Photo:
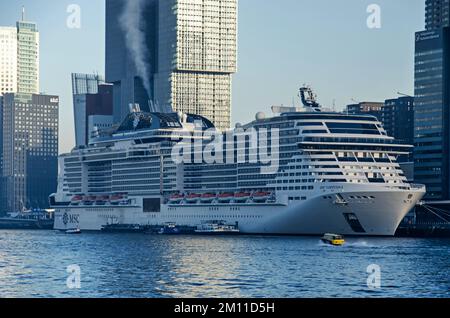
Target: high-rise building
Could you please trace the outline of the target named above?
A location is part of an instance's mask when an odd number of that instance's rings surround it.
[[[18,85],[17,92],[28,94],[39,94],[39,34],[35,23],[23,21],[19,21],[17,24],[18,46],[17,61]]]
[[[0,95],[4,93],[11,93],[18,92],[26,94],[39,94],[39,34],[36,24],[32,22],[28,22],[24,20],[24,12],[23,10],[22,20],[16,23],[16,27],[0,27]]]
[[[426,14],[425,18],[426,22],[426,30],[433,30],[445,27],[450,26],[450,0],[426,0]]]
[[[106,0],[106,80],[114,85],[114,115],[116,123],[122,120],[129,111],[129,103],[139,103],[142,110],[178,111],[206,116],[220,129],[228,129],[231,123],[231,92],[232,74],[236,72],[237,64],[237,0],[155,0],[145,1],[138,16],[132,14],[137,12],[127,6],[133,6],[133,2],[121,0]],[[131,42],[137,38],[143,41]]]
[[[398,140],[400,140],[407,144],[414,145],[414,97],[404,96],[399,98],[386,100],[382,109],[382,116],[381,120],[388,135],[393,137]],[[413,162],[412,152],[409,156],[402,156],[397,160],[400,162]]]
[[[415,182],[422,183],[427,186],[427,200],[450,200],[450,27],[450,0],[426,0],[426,31],[417,32],[415,39],[415,95],[414,118],[415,126],[414,131],[415,139],[414,162],[414,174]]]
[[[0,94],[0,215],[4,214],[6,210],[6,194],[4,190],[3,167],[3,105],[4,99],[2,94]]]
[[[56,190],[57,178],[58,134],[58,119],[59,97],[55,96],[15,93],[6,93],[3,98],[1,108],[3,120],[2,125],[2,135],[3,158],[2,181],[5,200],[3,209],[10,212],[15,212],[30,208],[48,208],[48,196]]]
[[[450,28],[446,28],[420,32],[416,33],[415,70],[415,150],[414,154],[415,168],[415,182],[422,183],[427,186],[427,199],[450,200],[450,91]]]
[[[0,90],[0,94],[16,92],[17,90],[17,29],[13,27],[0,27]]]

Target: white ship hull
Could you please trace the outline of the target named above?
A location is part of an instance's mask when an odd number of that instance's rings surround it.
[[[330,192],[323,192],[305,201],[270,204],[233,204],[161,205],[161,212],[155,213],[143,213],[141,206],[127,207],[120,206],[88,207],[64,207],[56,208],[55,217],[55,229],[62,230],[73,228],[84,230],[100,231],[103,225],[113,224],[163,225],[169,221],[181,226],[196,226],[206,221],[217,220],[223,220],[230,224],[237,224],[242,234],[321,235],[325,233],[337,233],[345,235],[378,236],[393,236],[400,223],[405,216],[423,196],[425,192],[424,188],[407,190],[392,190],[381,186],[379,190],[369,186],[350,185],[346,191]],[[345,202],[336,202],[336,193],[341,195]],[[353,221],[349,222],[349,216]]]

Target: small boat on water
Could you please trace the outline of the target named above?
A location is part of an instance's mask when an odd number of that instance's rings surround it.
[[[8,213],[7,216],[0,218],[0,230],[46,230],[53,229],[54,225],[54,210],[40,210],[36,210],[24,211],[17,213]]]
[[[228,235],[239,234],[240,232],[237,225],[229,225],[224,221],[210,221],[212,222],[207,222],[200,225],[199,225],[195,231],[196,234],[209,235]]]
[[[342,235],[334,234],[326,233],[328,234],[324,234],[324,235],[321,239],[321,240],[323,243],[335,246],[340,246],[344,245],[345,241],[343,236]]]
[[[67,234],[80,234],[82,233],[80,229],[78,228],[76,229],[69,229],[64,232]]]
[[[167,223],[159,230],[158,234],[167,235],[174,235],[181,234],[181,230],[179,229],[175,223]]]

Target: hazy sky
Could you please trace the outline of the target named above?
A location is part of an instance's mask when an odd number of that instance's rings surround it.
[[[424,0],[239,0],[239,32],[238,73],[234,76],[233,89],[233,121],[244,123],[253,119],[256,112],[261,111],[270,112],[270,105],[290,105],[302,83],[312,84],[322,105],[332,106],[334,101],[338,110],[355,100],[369,100],[380,101],[397,96],[398,91],[413,95],[414,32],[424,29]],[[20,16],[21,6],[26,5],[26,19],[38,23],[41,39],[41,91],[61,96],[60,113],[60,152],[66,152],[74,145],[73,118],[70,76],[72,72],[104,74],[104,0],[0,0],[0,26],[14,25]],[[67,8],[71,4],[78,4],[81,8],[81,29],[71,29],[66,26]],[[369,15],[366,11],[369,4],[378,4],[381,8],[381,29],[368,29],[366,21]]]

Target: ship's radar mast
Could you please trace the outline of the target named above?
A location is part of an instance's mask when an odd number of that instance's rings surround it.
[[[316,112],[320,112],[321,110],[321,106],[317,101],[317,96],[313,91],[311,87],[306,85],[304,85],[300,88],[299,92],[299,96],[304,107],[308,109]]]

